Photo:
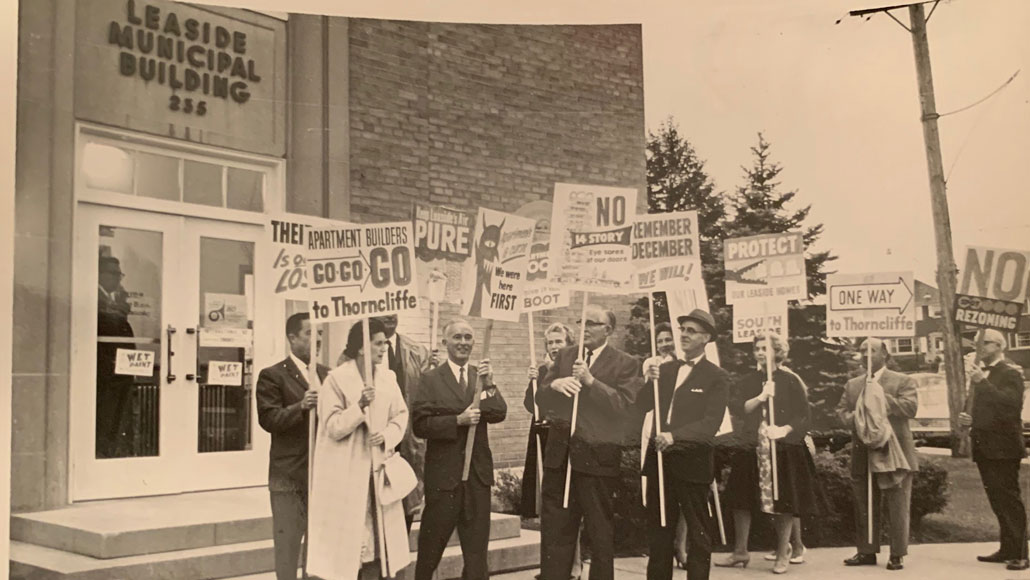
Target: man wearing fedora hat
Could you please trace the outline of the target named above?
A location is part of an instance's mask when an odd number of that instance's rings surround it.
[[[643,367],[647,381],[658,380],[660,429],[648,447],[642,472],[651,481],[657,481],[657,450],[664,454],[666,527],[661,527],[659,492],[657,485],[648,485],[647,498],[650,549],[647,576],[651,580],[671,580],[676,523],[681,512],[687,523],[688,539],[687,576],[689,580],[708,580],[712,548],[711,519],[708,510],[709,487],[714,477],[713,440],[723,420],[728,400],[729,377],[727,372],[705,358],[705,346],[717,336],[714,318],[704,310],[696,309],[677,318],[684,360],[675,359],[658,365],[656,359],[649,359]],[[655,409],[653,389],[644,387],[637,399],[637,410],[642,414]]]

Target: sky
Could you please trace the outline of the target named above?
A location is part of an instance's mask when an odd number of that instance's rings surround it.
[[[840,272],[913,271],[918,278],[935,284],[936,259],[930,197],[911,35],[883,13],[867,19],[846,17],[847,10],[894,4],[883,0],[667,0],[619,1],[522,0],[518,2],[353,0],[199,0],[203,2],[271,10],[419,20],[504,23],[638,23],[642,24],[646,130],[654,131],[670,116],[705,161],[718,189],[731,193],[739,184],[760,130],[772,145],[772,160],[783,165],[782,189],[798,191],[797,207],[811,203],[810,221],[824,223],[826,232],[814,250],[830,250],[840,258],[830,266]],[[1017,78],[988,101],[965,112],[940,118],[940,130],[955,253],[960,268],[968,245],[1030,250],[1030,190],[1023,172],[1030,161],[1030,33],[1030,0],[953,0],[941,2],[928,25],[938,113],[946,113],[973,103],[993,92],[1019,70]],[[893,12],[907,24],[907,9]]]

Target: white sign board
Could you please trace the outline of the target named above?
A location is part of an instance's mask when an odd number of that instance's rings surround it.
[[[513,322],[518,321],[530,250],[534,233],[535,223],[533,219],[480,207],[476,220],[473,241],[472,259],[465,262],[462,274],[463,291],[461,314],[467,316]]]
[[[807,278],[805,265],[803,236],[800,232],[788,232],[777,234],[769,234],[724,240],[724,252],[726,295],[726,303],[731,304],[752,300],[786,300],[807,298]]]
[[[624,294],[635,291],[632,280],[633,271],[631,238],[637,195],[636,189],[556,183],[554,192],[548,281],[566,288],[599,293]]]
[[[328,228],[308,228],[305,254],[309,286],[310,311],[313,323],[393,314],[417,308],[412,221],[363,225],[351,224]]]
[[[535,220],[534,233],[527,268],[527,278],[522,297],[521,311],[526,313],[567,307],[570,303],[570,290],[548,282],[548,273],[550,262],[549,250],[550,246],[552,211],[553,204],[547,201],[536,200],[521,207],[514,213]]]
[[[213,360],[208,363],[208,369],[207,384],[212,385],[237,386],[242,386],[243,364],[239,362],[217,361]]]
[[[118,348],[116,352],[115,374],[145,377],[149,377],[153,375],[155,357],[155,353],[150,351]]]
[[[962,268],[958,293],[1011,302],[1025,303],[1030,287],[1030,252],[982,247],[967,247],[965,264]]]
[[[784,341],[788,341],[788,310],[786,301],[770,301],[766,302],[747,302],[735,304],[732,309],[733,321],[733,343],[745,343],[752,342],[756,335],[762,335],[769,332],[780,336]]]
[[[827,337],[910,337],[915,335],[915,307],[913,297],[913,274],[909,271],[859,274],[830,274],[827,278]]]
[[[248,301],[245,295],[214,293],[209,292],[204,294],[205,310],[202,327],[209,328],[248,329]]]
[[[308,228],[320,226],[331,227],[337,224],[317,217],[288,214],[274,216],[266,223],[265,236],[271,243],[273,261],[269,291],[276,296],[301,300],[307,298],[307,287],[304,250],[306,241],[305,233]]]
[[[661,291],[684,286],[692,286],[701,279],[701,267],[697,215],[695,210],[642,215],[636,216],[633,226],[632,249],[631,256],[636,269],[634,281],[639,292]]]
[[[210,347],[214,348],[225,347],[246,348],[252,344],[252,337],[253,331],[249,329],[221,328],[199,328],[199,334],[198,343],[200,347]]]

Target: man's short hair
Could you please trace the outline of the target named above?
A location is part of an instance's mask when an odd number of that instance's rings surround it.
[[[292,315],[287,319],[285,329],[286,335],[298,335],[302,329],[303,321],[307,320],[311,317],[308,312],[300,312]]]
[[[985,342],[992,342],[999,345],[1003,350],[1007,350],[1008,344],[1004,333],[994,329],[985,329],[981,331],[983,334]]]
[[[457,324],[462,323],[467,325],[471,328],[472,327],[471,323],[467,320],[463,318],[454,318],[447,322],[447,323],[443,328],[443,337],[445,338],[449,337],[451,327]]]
[[[555,333],[564,333],[567,347],[568,346],[575,344],[575,338],[570,327],[561,322],[554,322],[548,326],[544,333],[545,339],[547,335]]]

